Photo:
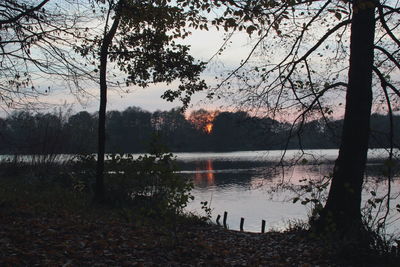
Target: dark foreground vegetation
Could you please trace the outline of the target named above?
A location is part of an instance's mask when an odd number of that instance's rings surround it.
[[[390,248],[383,246],[378,250],[354,247],[350,244],[342,243],[330,237],[319,237],[311,232],[306,225],[297,225],[285,232],[270,232],[263,234],[230,231],[209,223],[207,216],[195,215],[184,213],[183,209],[190,198],[191,182],[173,173],[175,166],[170,154],[156,153],[136,160],[116,156],[107,162],[105,176],[107,201],[100,205],[93,202],[93,187],[95,174],[92,167],[95,163],[91,157],[83,157],[77,162],[67,162],[61,165],[52,163],[45,164],[1,163],[0,168],[0,266],[31,266],[35,265],[48,266],[89,266],[93,265],[104,266],[308,266],[395,266],[399,259],[389,254]]]
[[[245,112],[211,112],[203,110],[193,111],[187,118],[177,109],[166,111],[149,112],[136,107],[132,107],[122,111],[111,111],[107,113],[106,138],[106,153],[131,153],[147,151],[150,141],[156,133],[162,141],[171,151],[179,152],[194,151],[220,151],[290,149],[321,149],[338,148],[340,141],[341,131],[343,120],[332,120],[327,124],[321,120],[311,120],[291,130],[291,124],[281,122],[268,118],[254,117]],[[45,113],[16,112],[4,119],[0,119],[0,154],[48,154],[71,153],[95,153],[97,146],[97,133],[98,117],[96,113],[92,114],[84,111],[73,115],[63,114],[59,112]],[[373,114],[371,118],[371,129],[370,148],[390,147],[390,141],[389,116]],[[398,125],[400,125],[400,116],[394,116],[394,145],[398,144],[400,140]],[[298,139],[298,133],[301,133],[301,140]]]
[[[98,204],[123,207],[127,218],[137,218],[143,210],[145,215],[138,218],[148,218],[171,225],[172,232],[178,239],[178,221],[189,198],[190,185],[174,174],[169,155],[155,155],[127,164],[123,158],[111,159],[117,168],[105,169],[104,157],[107,143],[108,152],[142,152],[147,128],[160,134],[168,146],[175,151],[261,149],[282,148],[276,141],[303,134],[302,140],[291,139],[293,143],[284,143],[283,148],[324,148],[337,147],[337,136],[341,136],[339,154],[334,166],[327,200],[314,222],[314,228],[321,234],[332,234],[341,240],[337,247],[351,257],[373,265],[384,264],[391,259],[376,261],[370,260],[374,243],[364,228],[361,207],[362,188],[369,146],[390,147],[388,158],[388,185],[392,178],[392,166],[395,162],[392,148],[398,143],[394,138],[396,120],[394,116],[400,94],[395,74],[399,67],[398,55],[400,42],[397,16],[400,12],[398,2],[361,0],[349,1],[222,1],[213,0],[145,1],[90,1],[86,7],[69,1],[68,6],[50,1],[6,0],[0,9],[1,57],[0,91],[2,107],[12,108],[24,106],[43,94],[47,95],[56,83],[46,86],[41,81],[60,76],[72,90],[84,90],[89,81],[99,85],[100,99],[98,118],[97,144],[91,148],[84,142],[97,136],[81,132],[79,126],[90,127],[90,123],[79,123],[65,132],[63,128],[66,123],[60,120],[57,135],[50,135],[51,127],[46,122],[40,129],[45,132],[37,138],[36,123],[19,126],[27,129],[28,140],[14,140],[13,132],[9,136],[7,123],[2,123],[4,136],[4,153],[27,154],[72,153],[80,146],[71,141],[71,137],[83,138],[83,147],[90,152],[97,150],[97,166],[66,172],[80,182],[71,188],[82,188],[82,193],[91,195],[92,170],[96,169],[96,183],[95,198]],[[144,88],[153,83],[171,84],[178,80],[178,87],[166,90],[162,97],[168,101],[179,100],[187,107],[193,94],[208,87],[199,75],[205,68],[206,62],[199,62],[189,54],[189,45],[180,44],[194,30],[206,30],[210,27],[230,32],[217,54],[222,54],[232,41],[229,35],[242,31],[253,37],[251,51],[234,71],[228,70],[216,87],[222,91],[209,93],[208,97],[233,96],[233,103],[256,109],[266,109],[276,113],[286,108],[296,110],[300,113],[294,122],[304,121],[309,116],[325,117],[333,112],[330,107],[334,102],[345,105],[342,132],[332,127],[301,123],[293,128],[269,127],[271,120],[252,118],[244,113],[221,113],[203,126],[194,123],[195,129],[200,130],[200,137],[175,130],[177,126],[184,130],[186,126],[162,116],[143,121],[136,118],[106,129],[107,87],[113,85],[139,86]],[[29,265],[37,262],[16,262],[32,251],[14,245],[19,235],[40,237],[40,241],[48,239],[48,232],[57,233],[69,227],[51,229],[53,214],[43,221],[49,231],[31,233],[39,223],[25,219],[29,226],[13,231],[18,224],[14,218],[22,218],[11,206],[19,202],[4,199],[5,234],[0,239],[11,265]],[[375,140],[371,129],[381,131],[372,127],[371,111],[374,104],[386,106],[389,116],[389,140],[382,143]],[[275,266],[304,264],[288,258],[296,247],[284,245],[279,251],[286,263],[274,262],[272,256],[250,264]],[[54,243],[53,249],[61,243],[63,256],[69,253],[69,243],[63,240],[76,240],[72,236]],[[46,181],[40,178],[40,182],[33,192],[37,195],[44,196]],[[387,195],[379,200],[386,203],[386,219],[390,209],[391,194],[389,185]],[[103,244],[95,255],[113,255],[112,250]],[[174,262],[174,258],[161,261],[151,253],[155,265]],[[113,235],[106,232],[100,234],[101,240],[113,240]],[[177,254],[180,258],[188,256],[193,263],[193,254],[181,251]],[[29,175],[26,184],[34,187],[36,177]],[[89,21],[102,27],[90,29],[85,24]],[[326,138],[327,129],[331,130],[333,143]],[[20,193],[14,190],[14,195],[22,194],[27,199],[28,188]],[[236,116],[248,117],[237,125]],[[129,132],[132,126],[138,126],[142,131]],[[52,260],[52,253],[46,252],[43,257]],[[61,260],[54,263],[66,265],[73,263]],[[296,249],[303,259],[305,249]],[[204,265],[223,265],[216,262],[208,262]],[[52,203],[58,200],[48,197],[47,202]],[[191,237],[191,244],[196,244],[196,237]],[[90,238],[97,230],[85,234]],[[7,233],[16,233],[15,237],[7,237]],[[103,227],[99,219],[95,227]],[[118,183],[106,182],[105,177]],[[244,257],[255,255],[255,250]],[[51,165],[44,171],[50,173]]]

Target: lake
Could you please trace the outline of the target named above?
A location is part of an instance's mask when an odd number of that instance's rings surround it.
[[[334,162],[338,154],[338,150],[332,149],[330,150],[305,150],[301,152],[297,150],[279,151],[246,151],[215,153],[174,153],[177,158],[181,170],[180,173],[192,179],[195,185],[192,193],[195,197],[194,201],[190,202],[186,210],[201,215],[205,215],[200,202],[207,201],[212,209],[212,218],[214,222],[218,215],[228,212],[227,222],[230,229],[239,230],[240,218],[245,218],[244,231],[260,232],[262,219],[266,221],[267,230],[283,230],[287,228],[290,222],[295,222],[301,220],[306,221],[311,208],[303,205],[299,202],[293,203],[293,198],[298,196],[299,191],[295,189],[304,184],[301,180],[306,179],[317,181],[332,172]],[[383,149],[369,150],[363,197],[364,204],[371,196],[371,191],[376,191],[378,196],[384,195],[388,188],[387,183],[383,176],[383,163],[389,154]],[[400,213],[395,211],[389,219],[388,233],[400,233]],[[400,196],[400,176],[398,171],[393,180],[391,189],[393,197]],[[56,161],[64,161],[73,157],[73,155],[57,155]],[[24,155],[17,159],[24,161],[32,161],[32,156]],[[13,159],[10,155],[1,155],[0,160]],[[393,207],[400,203],[400,197],[391,202]],[[284,155],[284,167],[277,165],[281,160]],[[133,154],[134,159],[141,154]],[[399,151],[395,151],[398,160]]]
[[[285,167],[277,166],[282,156],[282,151],[248,151],[221,153],[176,153],[182,174],[192,178],[195,186],[192,192],[196,199],[187,206],[187,211],[205,215],[200,203],[207,200],[212,210],[212,219],[214,223],[218,214],[223,216],[224,210],[228,212],[227,223],[230,229],[238,230],[241,217],[245,218],[244,231],[261,232],[261,220],[266,220],[267,229],[283,230],[288,227],[289,223],[301,220],[307,220],[307,215],[310,211],[310,207],[302,205],[300,201],[293,203],[293,198],[297,196],[296,190],[286,185],[291,184],[296,188],[305,183],[301,179],[311,179],[315,181],[331,173],[338,150],[308,150],[303,152],[291,150],[287,152],[285,158]],[[367,168],[365,188],[363,196],[364,202],[371,197],[370,191],[375,190],[378,194],[385,194],[387,187],[387,183],[381,179],[383,175],[382,167],[383,161],[387,154],[384,149],[370,150],[368,157],[369,161]],[[397,232],[400,226],[398,212],[394,212],[395,216],[389,218],[388,232]],[[400,194],[400,180],[396,175],[392,187],[393,195]],[[400,200],[396,200],[393,204],[398,204]]]

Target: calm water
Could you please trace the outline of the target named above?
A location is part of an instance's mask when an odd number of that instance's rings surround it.
[[[259,232],[261,228],[261,220],[266,220],[268,229],[282,230],[286,228],[290,221],[306,220],[309,212],[309,207],[302,205],[298,202],[293,205],[292,200],[298,194],[291,189],[287,189],[284,185],[290,183],[298,186],[305,183],[300,181],[305,178],[316,180],[327,175],[332,171],[333,163],[337,156],[337,150],[308,150],[304,156],[307,160],[300,160],[296,166],[276,167],[282,155],[282,151],[253,151],[222,153],[176,153],[180,163],[183,175],[187,175],[193,179],[195,187],[192,193],[196,199],[188,205],[187,210],[193,212],[204,214],[200,202],[208,201],[212,210],[212,215],[214,222],[218,214],[223,215],[224,211],[228,212],[227,222],[230,229],[238,230],[241,217],[245,218],[244,229],[248,231]],[[382,175],[382,158],[387,157],[383,150],[374,150],[369,153],[369,162],[366,175],[368,181],[365,185],[364,199],[369,199],[371,189],[381,194],[385,193],[388,185],[384,182],[377,182]],[[400,225],[397,214],[393,213],[397,216],[389,218],[391,223],[388,227],[390,232],[397,232]],[[288,151],[286,157],[286,164],[295,162],[302,153],[295,151]],[[400,180],[396,178],[392,186],[393,195],[400,194]],[[400,200],[396,200],[393,204],[398,204]]]

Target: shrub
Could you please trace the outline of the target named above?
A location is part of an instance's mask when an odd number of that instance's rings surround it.
[[[156,153],[154,154],[141,156],[137,159],[133,159],[132,155],[110,155],[106,165],[106,189],[109,200],[118,205],[127,205],[140,206],[153,212],[162,213],[168,212],[181,213],[191,198],[190,192],[192,188],[192,183],[187,179],[176,173],[177,169],[174,157],[171,153]]]
[[[158,152],[154,151],[152,154],[140,156],[136,159],[130,154],[119,154],[107,155],[105,165],[105,186],[107,202],[114,207],[134,210],[136,214],[144,214],[156,217],[164,217],[169,214],[177,215],[182,213],[189,200],[193,198],[190,192],[193,186],[189,180],[177,173],[177,167],[174,156],[170,153]],[[95,158],[90,155],[86,156],[81,156],[75,164],[74,171],[72,178],[77,188],[92,193],[92,188],[95,178]]]

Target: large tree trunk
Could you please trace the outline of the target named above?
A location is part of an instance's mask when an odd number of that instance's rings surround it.
[[[105,141],[106,108],[107,102],[107,71],[108,51],[114,37],[116,33],[120,20],[119,3],[116,9],[116,14],[112,25],[109,31],[105,32],[100,52],[100,101],[98,125],[98,145],[97,162],[96,175],[95,198],[96,202],[100,203],[104,202],[105,198],[104,177]]]
[[[372,71],[374,52],[375,14],[375,8],[372,1],[368,0],[356,0],[353,4],[353,15],[351,28],[350,59],[350,63],[343,130],[338,159],[336,161],[333,173],[333,178],[327,202],[322,212],[318,225],[320,230],[330,230],[335,229],[343,234],[356,233],[361,229],[361,210],[360,212],[362,187],[367,157],[369,136],[370,132],[370,118],[372,99]]]

